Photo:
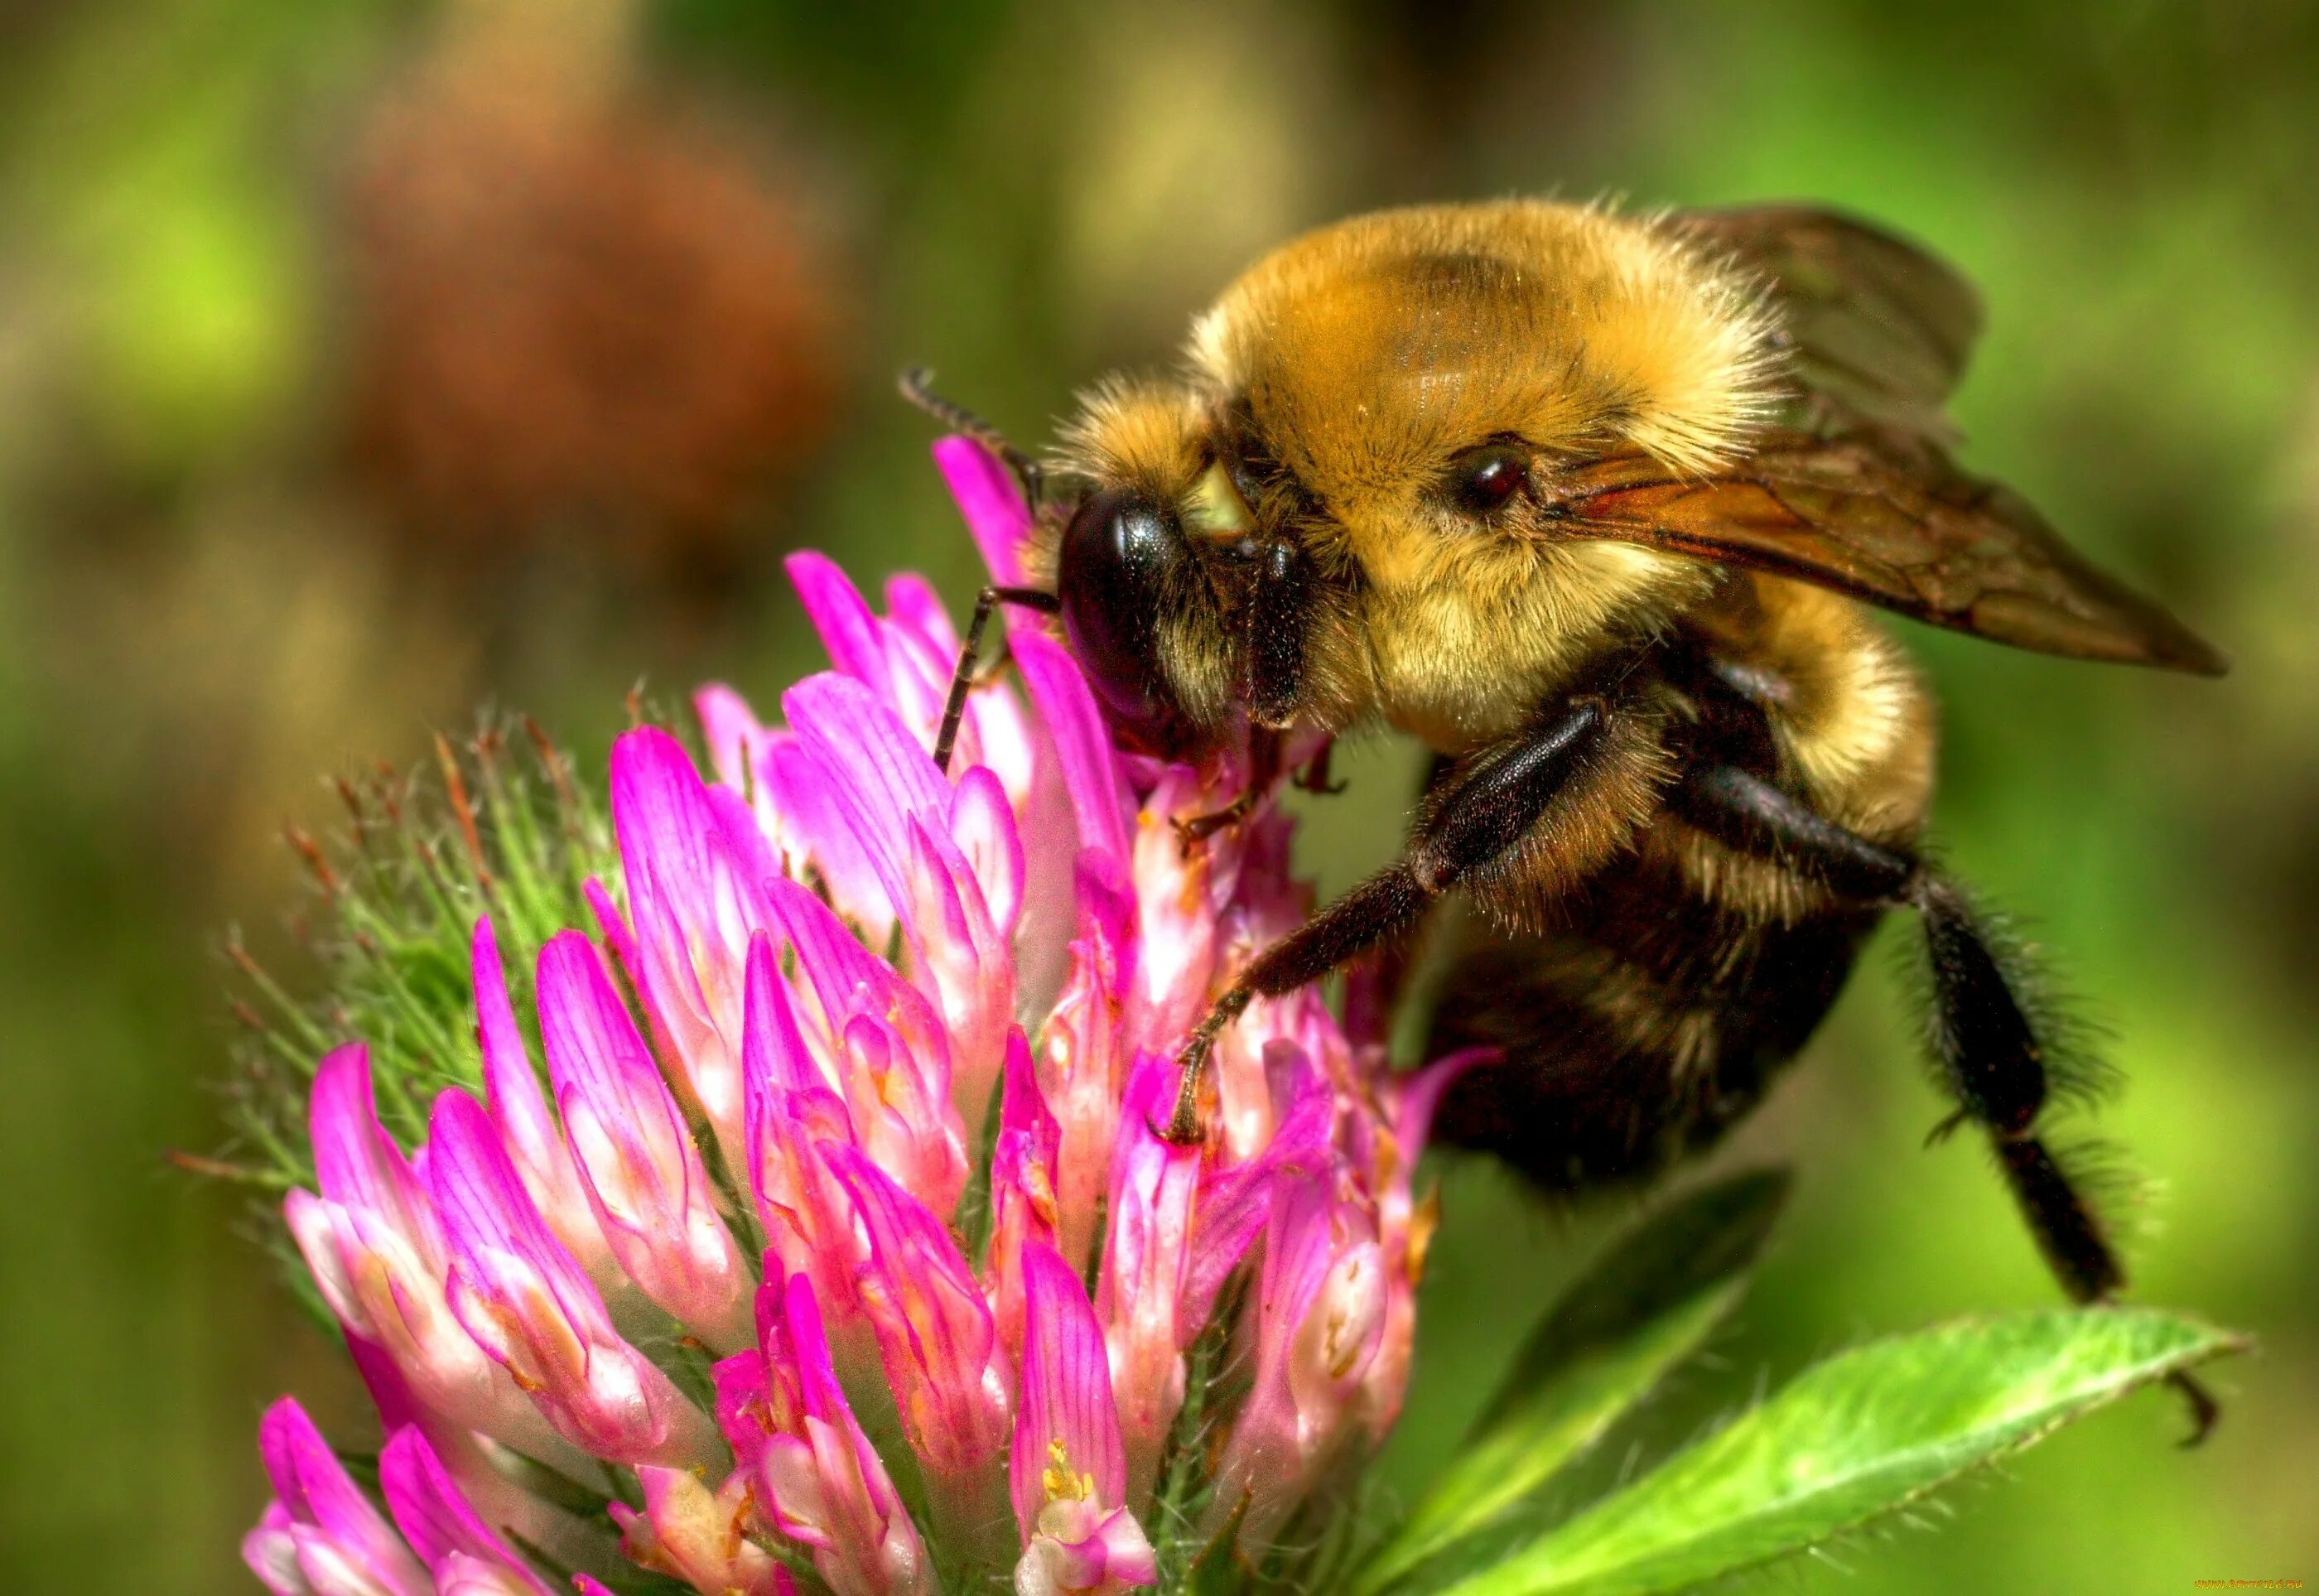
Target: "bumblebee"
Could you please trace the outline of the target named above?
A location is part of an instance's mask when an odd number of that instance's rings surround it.
[[[1256,957],[1189,1037],[1171,1136],[1200,1134],[1203,1066],[1216,1035],[1256,998],[1291,991],[1373,950],[1404,944],[1447,894],[1466,900],[1431,1022],[1435,1049],[1489,1043],[1501,1061],[1462,1078],[1441,1105],[1436,1137],[1497,1154],[1553,1195],[1646,1183],[1714,1142],[1755,1105],[1824,1018],[1879,917],[1906,907],[1923,928],[1933,1060],[1960,1124],[1981,1132],[2044,1257],[2071,1298],[2105,1301],[2125,1282],[2104,1225],[2047,1141],[2051,1104],[2084,1076],[2044,1016],[2019,959],[1920,848],[1934,783],[1936,716],[1923,683],[1874,609],[2044,653],[2217,674],[2222,657],[2167,612],[2078,556],[2019,496],[1956,467],[1945,410],[1981,321],[1976,294],[1953,270],[1893,235],[1836,213],[1792,206],[1629,216],[1602,207],[1516,200],[1384,212],[1313,231],[1255,264],[1195,324],[1180,374],[1095,386],[1063,434],[1060,470],[1078,488],[1045,502],[1032,562],[1044,588],[986,591],[977,620],[1010,600],[1054,612],[1122,741],[1154,754],[1193,759],[1241,733],[1385,725],[1419,738],[1436,756],[1403,855]],[[2213,1402],[2183,1379],[2202,1434]]]

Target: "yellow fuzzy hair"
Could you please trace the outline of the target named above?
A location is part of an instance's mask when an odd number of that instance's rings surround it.
[[[1413,208],[1357,217],[1298,238],[1254,265],[1194,327],[1190,365],[1217,392],[1249,395],[1262,429],[1298,435],[1308,446],[1289,461],[1322,495],[1367,487],[1495,432],[1512,431],[1549,448],[1633,443],[1682,472],[1705,471],[1740,454],[1773,404],[1778,383],[1777,320],[1759,284],[1693,244],[1661,219],[1622,216],[1606,208],[1536,200]]]

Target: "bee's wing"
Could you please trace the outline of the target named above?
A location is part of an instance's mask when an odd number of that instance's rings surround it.
[[[2227,667],[2222,655],[2161,607],[2092,565],[2068,546],[2026,502],[1999,485],[1965,476],[1929,446],[1891,450],[1863,436],[1838,439],[1784,430],[1768,435],[1754,455],[1721,473],[1683,476],[1639,453],[1619,453],[1579,463],[1544,488],[1571,534],[1638,543],[1809,582],[1931,623],[2014,645],[2052,654],[2218,675]]]
[[[1782,317],[1791,346],[1790,372],[1804,400],[1871,423],[1946,443],[1954,433],[1942,407],[1961,376],[1982,321],[1980,298],[1971,284],[1948,266],[1899,238],[1840,213],[1798,205],[1677,212],[1669,219],[1679,230],[1764,280]]]

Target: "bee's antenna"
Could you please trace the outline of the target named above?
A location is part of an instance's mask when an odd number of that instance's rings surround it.
[[[932,391],[933,372],[925,366],[906,368],[898,380],[898,388],[903,399],[952,430],[977,440],[999,456],[1015,474],[1031,509],[1035,511],[1042,502],[1044,474],[1039,464],[1014,446],[1000,430],[970,410]]]

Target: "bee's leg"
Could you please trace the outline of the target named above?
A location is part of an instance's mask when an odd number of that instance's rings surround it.
[[[1313,982],[1374,946],[1416,925],[1437,896],[1504,853],[1529,833],[1557,793],[1585,768],[1610,728],[1610,708],[1601,698],[1575,699],[1565,711],[1528,737],[1490,753],[1452,780],[1421,822],[1401,859],[1357,886],[1255,959],[1195,1029],[1179,1059],[1184,1071],[1178,1099],[1164,1134],[1180,1144],[1196,1140],[1200,1132],[1198,1093],[1203,1070],[1216,1037],[1258,997],[1282,996]]]
[[[931,390],[933,374],[927,367],[915,366],[903,371],[898,381],[898,391],[906,401],[954,431],[971,437],[999,456],[1015,476],[1027,505],[1035,512],[1042,500],[1044,474],[1037,462],[1014,446],[998,428],[972,411]]]
[[[975,684],[975,666],[980,652],[982,637],[992,612],[999,604],[1013,604],[1051,615],[1060,608],[1055,596],[1042,590],[988,585],[979,593],[954,672],[933,753],[935,765],[947,775],[953,747],[969,693]]]
[[[1206,839],[1239,825],[1273,789],[1281,772],[1282,735],[1267,727],[1251,727],[1249,739],[1250,771],[1241,791],[1222,809],[1173,821],[1182,851],[1187,857]]]
[[[1187,854],[1194,846],[1217,833],[1239,825],[1270,790],[1279,777],[1282,756],[1282,735],[1259,726],[1250,735],[1253,771],[1246,787],[1225,808],[1174,823]],[[1346,790],[1347,783],[1330,780],[1330,762],[1333,738],[1292,775],[1292,782],[1302,791],[1333,797]]]
[[[1943,1081],[1959,1108],[1935,1133],[1936,1138],[1969,1118],[1987,1131],[2006,1181],[2049,1267],[2073,1301],[2107,1302],[2125,1286],[2125,1270],[2092,1207],[2037,1132],[2055,1063],[2018,994],[2028,988],[2025,974],[1970,907],[1962,893],[1909,852],[1873,842],[1830,822],[1773,785],[1732,766],[1705,766],[1689,773],[1670,795],[1670,805],[1685,820],[1737,850],[1779,863],[1849,899],[1914,908],[1923,927],[1933,993],[1933,1044]],[[2220,1411],[2213,1396],[2190,1375],[2169,1378],[2189,1403],[2194,1429],[2186,1445],[2203,1440]]]
[[[1337,796],[1346,790],[1349,783],[1341,780],[1331,780],[1331,759],[1334,744],[1334,737],[1322,744],[1321,749],[1296,771],[1295,784],[1302,790],[1322,796]]]
[[[1223,808],[1173,821],[1182,852],[1187,858],[1206,840],[1240,824],[1254,808],[1260,789],[1252,783]]]

